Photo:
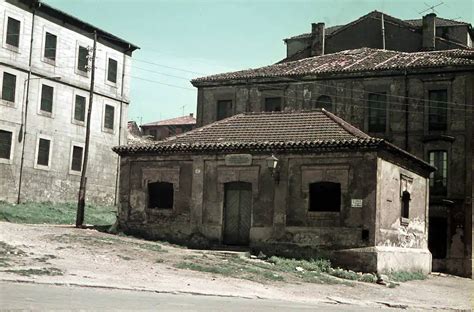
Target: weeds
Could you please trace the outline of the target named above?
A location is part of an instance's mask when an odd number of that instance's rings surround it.
[[[62,271],[56,268],[42,268],[38,269],[13,269],[5,270],[2,272],[12,273],[23,276],[59,276],[64,274]]]
[[[400,271],[398,272],[391,272],[387,274],[390,280],[394,281],[395,282],[404,282],[414,280],[425,280],[427,276],[420,271],[412,272]]]

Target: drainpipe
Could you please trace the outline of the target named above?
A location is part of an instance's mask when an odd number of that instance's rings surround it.
[[[29,62],[29,66],[27,78],[23,85],[24,89],[24,96],[25,100],[22,106],[21,124],[18,139],[22,144],[21,156],[19,174],[18,190],[17,199],[17,204],[19,204],[21,199],[21,191],[23,171],[24,160],[25,152],[26,132],[28,111],[29,95],[30,82],[32,70],[32,60],[33,44],[34,24],[35,26],[36,7],[33,3],[32,19],[31,36],[30,41]],[[42,5],[39,2],[38,5]]]
[[[409,115],[409,98],[408,100],[409,92],[408,73],[406,69],[404,72],[405,93],[404,103],[405,105],[405,150],[408,151],[409,142],[408,141],[409,137],[408,133],[409,129],[408,130],[409,124],[409,119],[408,121]]]
[[[129,47],[123,54],[123,58],[121,84],[121,97],[120,101],[119,120],[119,130],[118,145],[120,146],[122,142],[121,137],[122,139],[122,123],[123,99],[124,87],[125,71],[126,53],[131,50],[130,44]],[[120,168],[120,156],[118,156],[117,161],[116,179],[115,188],[114,205],[117,205],[117,196],[119,184]]]
[[[385,40],[385,30],[384,15],[385,14],[381,13],[381,26],[382,42],[382,49],[385,50],[385,45],[386,47]]]

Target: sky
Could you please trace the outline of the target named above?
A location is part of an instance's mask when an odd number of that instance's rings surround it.
[[[435,8],[439,17],[461,20],[474,24],[474,0],[265,0],[42,0],[47,3],[136,45],[142,49],[133,52],[130,102],[128,118],[140,124],[196,113],[197,91],[189,81],[194,78],[219,73],[269,65],[286,57],[286,47],[282,39],[311,31],[311,22],[325,22],[327,27],[348,23],[376,9],[399,19],[420,19],[429,5],[443,4]]]

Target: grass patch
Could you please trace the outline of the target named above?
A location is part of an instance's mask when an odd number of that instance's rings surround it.
[[[0,221],[5,221],[17,223],[44,224],[74,224],[76,216],[77,204],[73,203],[60,203],[40,202],[42,203],[29,202],[16,205],[4,202],[0,202]],[[85,224],[102,225],[110,225],[114,223],[116,219],[116,207],[90,205],[86,205],[85,212]]]
[[[390,280],[396,282],[404,282],[414,280],[424,280],[428,277],[420,271],[414,272],[398,271],[400,272],[391,272],[387,274]]]
[[[22,257],[28,255],[24,251],[14,246],[8,244],[4,242],[0,241],[0,267],[6,267],[10,266],[10,262],[16,258]]]
[[[41,268],[39,269],[14,269],[4,270],[3,272],[13,273],[18,275],[25,276],[59,276],[64,274],[62,271],[56,268]]]

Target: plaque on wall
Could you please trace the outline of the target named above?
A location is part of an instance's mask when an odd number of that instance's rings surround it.
[[[361,208],[363,205],[363,200],[361,199],[352,199],[351,202],[351,207],[354,208]]]
[[[225,162],[226,166],[250,166],[252,163],[252,155],[248,154],[232,154],[230,155],[226,155],[225,158]]]

